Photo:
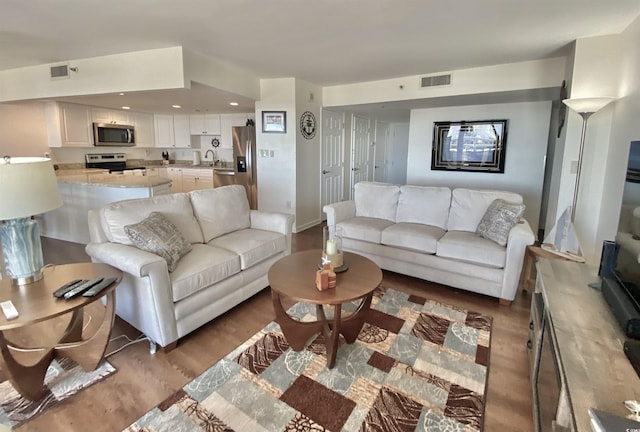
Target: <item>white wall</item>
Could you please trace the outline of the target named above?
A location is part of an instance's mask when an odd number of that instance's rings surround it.
[[[395,123],[390,125],[389,163],[388,183],[403,184],[407,183],[407,161],[408,153],[409,133],[410,127],[409,123]]]
[[[295,79],[291,78],[261,80],[261,100],[256,102],[256,108],[255,115],[257,148],[258,152],[262,149],[274,151],[274,158],[259,158],[257,166],[258,188],[258,206],[259,210],[296,214],[296,148],[295,89]],[[262,111],[286,111],[287,134],[274,133],[262,133]]]
[[[490,93],[527,90],[558,87],[564,78],[565,72],[565,57],[549,59],[457,70],[452,72],[452,85],[427,88],[419,88],[420,75],[409,76],[391,79],[325,87],[323,91],[324,107],[351,105],[389,101],[395,101]]]
[[[322,222],[321,195],[321,133],[320,129],[322,101],[321,88],[310,83],[297,79],[295,83],[296,99],[296,110],[290,114],[295,116],[290,132],[296,136],[296,230],[300,231],[318,224]],[[313,138],[307,139],[302,136],[299,121],[305,111],[312,112],[316,120],[316,133]]]
[[[440,186],[506,190],[516,192],[522,195],[526,206],[525,216],[536,233],[538,226],[544,171],[544,163],[547,145],[551,106],[551,102],[521,103],[439,108],[414,110],[411,113],[408,156],[407,177],[407,184]],[[433,125],[434,121],[486,120],[491,119],[509,119],[506,145],[505,174],[431,170]]]
[[[0,157],[5,155],[16,156],[43,156],[45,152],[50,152],[48,145],[44,108],[44,104],[36,102],[30,103],[12,103],[0,104]]]
[[[637,206],[640,202],[640,184],[624,183],[630,141],[640,140],[640,53],[637,48],[637,44],[640,39],[640,18],[637,18],[621,35],[617,45],[622,54],[619,80],[618,99],[615,104],[609,155],[606,167],[606,180],[603,193],[604,197],[600,210],[601,218],[603,222],[602,227],[598,234],[598,239],[607,240],[612,240],[617,228],[620,205],[623,199],[622,193],[625,189],[624,202]]]

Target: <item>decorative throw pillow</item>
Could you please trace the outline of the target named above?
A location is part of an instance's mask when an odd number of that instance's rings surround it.
[[[192,245],[187,241],[175,225],[168,219],[160,213],[156,212],[151,212],[147,218],[138,223],[124,226],[124,230],[134,245],[139,249],[153,253],[165,259],[170,273],[174,270],[180,258],[192,249]]]
[[[502,199],[495,199],[488,207],[477,228],[476,233],[482,237],[493,241],[502,246],[506,246],[509,232],[518,222],[524,213],[525,208],[525,204],[517,204],[508,202]]]

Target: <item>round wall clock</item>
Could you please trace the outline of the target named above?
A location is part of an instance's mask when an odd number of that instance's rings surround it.
[[[211,142],[212,146],[216,148],[219,147],[220,143],[219,139],[217,138],[213,138]]]
[[[317,127],[316,119],[313,113],[308,110],[301,115],[300,120],[300,127],[301,133],[305,139],[311,139],[315,136]]]

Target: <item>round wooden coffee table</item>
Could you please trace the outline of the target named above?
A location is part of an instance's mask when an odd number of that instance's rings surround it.
[[[270,268],[268,275],[277,322],[292,349],[296,351],[303,350],[312,335],[323,333],[327,354],[327,365],[330,369],[334,366],[339,343],[339,334],[343,335],[347,343],[354,343],[364,323],[365,315],[369,309],[374,290],[382,283],[382,271],[374,262],[360,255],[344,252],[344,261],[349,267],[347,271],[337,274],[336,288],[320,291],[315,286],[315,276],[322,254],[320,248],[291,254],[281,259]],[[285,310],[281,301],[282,296],[298,301],[316,304],[316,322],[303,322],[292,319]],[[361,299],[361,301],[356,311],[346,317],[342,317],[342,304]],[[323,305],[333,305],[333,320],[328,320],[325,315]]]
[[[0,279],[0,302],[11,300],[19,313],[19,317],[9,321],[0,312],[0,351],[3,370],[16,390],[28,400],[38,400],[45,390],[43,384],[47,368],[55,356],[63,356],[72,359],[87,371],[94,370],[102,360],[108,343],[115,316],[115,288],[122,278],[122,272],[106,264],[90,263],[73,264],[53,266],[43,269],[43,279],[27,285],[13,286],[8,278]],[[58,288],[67,282],[75,279],[92,279],[97,277],[117,277],[116,282],[94,297],[79,296],[71,300],[57,299],[51,294]],[[99,300],[106,296],[104,305]]]

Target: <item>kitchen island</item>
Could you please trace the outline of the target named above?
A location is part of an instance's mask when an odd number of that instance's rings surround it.
[[[168,194],[171,186],[171,180],[157,176],[133,176],[108,174],[87,170],[87,172],[66,174],[62,172],[57,173],[59,189],[63,202],[63,207],[38,216],[42,236],[84,244],[89,243],[88,213],[89,209],[97,209],[109,203],[128,199],[143,198],[160,195]]]

